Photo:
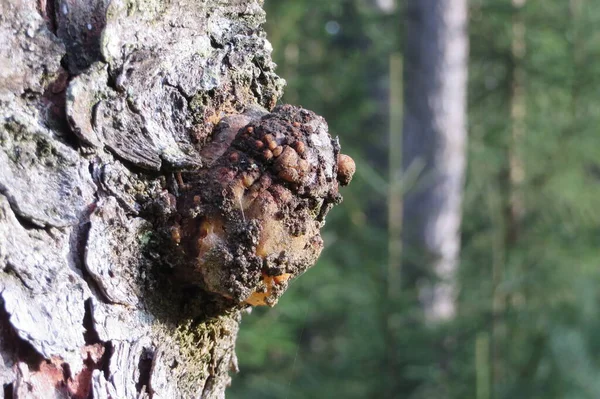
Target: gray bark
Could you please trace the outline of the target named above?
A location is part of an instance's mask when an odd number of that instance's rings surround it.
[[[170,171],[201,166],[200,151],[216,124],[225,114],[236,114],[255,104],[271,110],[281,94],[283,81],[274,74],[270,47],[261,26],[265,18],[261,1],[178,0],[173,2],[124,0],[3,0],[0,4],[0,306],[0,379],[6,397],[31,398],[87,397],[102,398],[135,398],[222,397],[230,379],[228,371],[236,368],[234,348],[242,307],[220,308],[218,298],[175,290],[170,284],[156,227],[168,214]]]
[[[461,201],[464,177],[466,134],[466,95],[468,50],[467,23],[467,0],[409,0],[407,4],[405,68],[405,97],[403,139],[403,169],[405,177],[419,175],[416,184],[410,187],[405,199],[403,212],[405,251],[409,252],[409,263],[424,268],[429,275],[420,289],[420,296],[427,318],[434,321],[451,318],[455,311],[456,284],[455,280],[460,244]]]

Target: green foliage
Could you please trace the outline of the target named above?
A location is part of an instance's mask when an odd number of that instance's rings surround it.
[[[455,320],[437,329],[425,327],[416,300],[416,287],[405,286],[392,303],[387,294],[387,189],[388,67],[390,55],[401,48],[402,14],[386,15],[369,6],[367,0],[266,0],[268,30],[279,72],[288,82],[284,102],[300,104],[326,117],[332,134],[339,135],[344,151],[357,160],[358,172],[351,186],[344,191],[345,204],[331,213],[324,238],[327,247],[317,266],[295,282],[274,309],[257,309],[243,320],[238,345],[241,373],[234,378],[230,398],[355,398],[378,397],[419,398],[595,398],[599,396],[600,348],[600,270],[598,266],[600,150],[597,131],[600,124],[599,66],[600,46],[600,6],[590,0],[546,2],[528,1],[522,10],[514,9],[510,0],[472,0],[470,13],[469,144],[467,181],[464,195],[459,310]],[[524,70],[524,135],[513,142],[511,106],[515,67]],[[524,23],[526,50],[523,60],[515,60],[510,51],[515,20]],[[516,156],[523,163],[524,181],[516,187],[508,179],[509,159]],[[515,195],[522,200],[523,217],[509,218],[510,199]]]

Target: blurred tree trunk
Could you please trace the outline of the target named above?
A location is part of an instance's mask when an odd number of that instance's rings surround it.
[[[584,39],[583,34],[584,31],[581,25],[583,12],[587,5],[584,0],[569,0],[569,6],[571,25],[572,44],[571,49],[573,74],[571,96],[571,105],[573,121],[573,134],[577,131],[580,108],[580,93],[582,86],[582,81],[580,72],[580,68],[584,65],[585,60],[584,55],[584,48],[583,43]]]
[[[523,196],[523,185],[525,178],[525,172],[524,159],[522,155],[526,131],[526,104],[524,59],[526,54],[526,27],[523,16],[523,8],[526,4],[526,0],[511,0],[513,9],[511,24],[511,38],[509,74],[511,78],[509,82],[510,132],[506,155],[508,163],[508,171],[502,179],[505,190],[501,206],[504,220],[498,221],[498,229],[500,233],[495,240],[494,251],[494,260],[492,264],[493,301],[492,306],[493,312],[491,338],[492,348],[492,381],[494,388],[502,385],[505,376],[504,363],[504,352],[511,341],[505,319],[509,300],[501,286],[505,276],[505,266],[508,252],[516,245],[520,237],[521,222],[525,214],[525,202]],[[515,294],[526,300],[528,292],[522,291]],[[525,273],[524,269],[518,273]]]
[[[464,178],[466,138],[466,98],[468,47],[467,24],[467,0],[408,0],[406,18],[404,118],[402,152],[405,181],[413,176],[417,176],[415,184],[407,188],[403,211],[403,224],[405,257],[417,274],[429,274],[421,286],[419,294],[427,319],[434,321],[448,320],[454,316],[456,309],[456,276],[460,245],[461,204]]]
[[[265,18],[261,0],[208,1],[40,0],[3,0],[0,4],[0,234],[0,380],[6,398],[221,398],[230,380],[229,371],[237,369],[234,348],[241,310],[222,307],[217,298],[170,287],[168,256],[169,232],[159,230],[172,205],[169,171],[198,166],[198,150],[207,139],[216,121],[226,113],[238,113],[255,103],[270,109],[281,95],[282,81],[274,74],[267,40],[261,26]]]
[[[518,241],[519,231],[519,224],[525,211],[522,195],[522,186],[525,176],[524,164],[521,153],[525,132],[526,105],[525,100],[525,71],[523,64],[526,51],[526,43],[525,38],[526,28],[521,11],[527,0],[512,0],[512,4],[515,10],[512,20],[512,31],[511,54],[512,64],[511,77],[512,75],[510,104],[511,124],[511,139],[508,156],[509,160],[510,200],[509,221],[507,235],[507,242],[512,243]]]

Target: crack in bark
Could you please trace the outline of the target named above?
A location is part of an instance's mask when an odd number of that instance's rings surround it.
[[[89,231],[91,227],[90,217],[94,210],[97,202],[98,192],[95,192],[95,202],[87,209],[81,213],[80,222],[73,227],[69,239],[69,251],[70,259],[68,263],[72,270],[78,274],[85,282],[93,295],[99,300],[105,303],[110,303],[109,299],[103,294],[98,284],[90,274],[85,264],[86,248],[88,240]],[[85,328],[85,318],[90,311],[89,317],[93,320],[91,317],[91,300],[89,297],[85,302],[84,325]]]
[[[35,229],[40,230],[44,230],[47,226],[36,222],[35,222],[33,218],[26,215],[21,212],[16,204],[16,199],[8,193],[6,187],[0,183],[0,195],[6,197],[7,201],[12,212],[21,227],[26,231]]]
[[[210,43],[211,47],[214,49],[224,49],[225,47],[225,45],[219,42],[213,34],[209,35]]]
[[[3,272],[8,275],[12,275],[16,277],[21,283],[23,286],[30,290],[33,290],[33,287],[30,286],[21,275],[17,270],[17,269],[11,262],[7,261],[4,268]]]
[[[155,353],[151,348],[143,348],[137,367],[138,367],[139,376],[138,380],[136,384],[136,390],[140,396],[147,394],[149,398],[152,398],[152,392],[150,388],[152,366],[154,361]]]
[[[166,80],[162,82],[163,86],[169,87],[174,89],[184,98],[185,98],[188,103],[186,108],[190,109],[190,103],[196,95],[190,95],[186,94],[184,89],[179,85],[174,85],[169,83]]]
[[[4,299],[0,296],[0,350],[4,353],[8,353],[14,362],[21,361],[25,363],[32,369],[37,369],[44,358],[41,354],[37,352],[31,344],[19,336],[17,331],[10,321],[10,314],[6,311],[5,306]],[[5,393],[6,391],[6,384],[5,386]]]
[[[90,4],[74,1],[56,0],[58,3],[54,6],[60,9],[54,13],[56,20],[56,35],[65,42],[66,50],[66,59],[68,66],[68,70],[73,74],[79,74],[95,62],[102,60],[101,47],[101,35],[106,25],[106,15],[109,1],[97,1]]]
[[[87,345],[91,345],[99,343],[102,343],[98,333],[95,328],[92,314],[93,310],[92,306],[93,306],[91,298],[88,298],[85,302],[85,311],[83,321],[83,326],[85,330],[84,335],[84,340]]]
[[[49,30],[55,35],[56,35],[57,24],[56,23],[55,7],[54,0],[38,0],[36,7],[38,11],[46,23]]]
[[[14,384],[12,383],[8,383],[10,384],[4,384],[3,387],[4,399],[13,399],[14,397]]]
[[[104,343],[105,351],[101,361],[102,366],[101,369],[103,373],[106,380],[108,381],[110,376],[110,360],[114,352],[114,347],[112,341],[107,341]]]

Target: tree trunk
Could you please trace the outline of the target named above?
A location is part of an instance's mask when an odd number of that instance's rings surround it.
[[[406,23],[405,80],[405,98],[402,152],[405,181],[408,177],[418,175],[415,185],[410,187],[405,198],[403,214],[406,255],[409,263],[429,274],[420,290],[420,297],[427,319],[437,321],[452,318],[455,312],[456,273],[460,244],[461,202],[464,176],[466,135],[466,93],[468,48],[467,25],[467,0],[408,0],[407,5]]]
[[[165,223],[172,218],[174,193],[185,188],[171,172],[200,167],[212,154],[201,151],[218,121],[226,114],[238,114],[256,105],[271,110],[282,93],[283,82],[273,71],[269,44],[261,27],[265,18],[261,0],[187,0],[165,1],[85,0],[3,0],[0,4],[0,288],[0,378],[6,397],[29,398],[137,398],[222,397],[230,379],[228,372],[237,368],[234,346],[241,314],[247,306],[229,306],[226,298],[178,283],[171,269],[178,255],[170,250],[168,238],[178,243],[180,231]],[[310,122],[313,114],[301,113],[316,134],[327,127]],[[334,170],[336,158],[318,158]],[[318,256],[320,241],[311,242]],[[327,150],[337,154],[336,144]],[[321,215],[329,208],[325,200]],[[328,191],[332,201],[340,199]]]
[[[501,178],[505,192],[501,194],[499,205],[497,199],[492,199],[492,208],[500,209],[501,216],[497,219],[499,235],[495,238],[492,267],[492,310],[493,314],[491,326],[492,361],[492,387],[502,386],[507,374],[505,358],[506,349],[511,341],[506,320],[512,300],[508,298],[502,286],[505,280],[507,256],[510,251],[520,240],[521,226],[526,212],[523,188],[526,174],[523,150],[526,139],[526,73],[524,63],[527,49],[526,44],[526,26],[523,15],[527,0],[512,0],[513,14],[512,13],[510,60],[509,70],[510,76],[509,87],[510,137],[506,148],[507,170]],[[517,295],[525,300],[527,296],[526,291],[520,291]],[[518,272],[525,273],[525,269]],[[498,212],[494,210],[490,214]]]

